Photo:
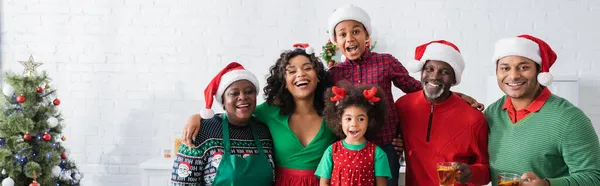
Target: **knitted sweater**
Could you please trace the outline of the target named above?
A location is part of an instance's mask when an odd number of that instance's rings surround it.
[[[190,150],[188,146],[182,144],[178,152],[173,165],[171,181],[172,186],[192,186],[202,185],[207,186],[211,185],[214,179],[224,151],[224,146],[222,136],[222,114],[218,114],[210,119],[201,120],[201,128],[196,138],[196,140],[192,142],[196,147]],[[254,155],[259,153],[249,124],[245,126],[237,126],[229,124],[230,142],[231,154],[243,157],[247,155]],[[267,126],[255,120],[250,121],[254,126],[257,134],[265,154],[267,155],[272,167],[274,168],[273,157],[273,144],[271,136]]]
[[[600,185],[600,147],[597,135],[588,117],[579,109],[565,99],[552,94],[540,110],[529,115],[513,124],[510,120],[506,110],[501,109],[507,97],[504,96],[488,107],[485,111],[490,129],[489,140],[489,149],[492,184],[497,185],[497,175],[501,172],[511,172],[521,174],[528,172],[533,172],[541,178],[547,178],[552,186],[570,185],[587,186]]]

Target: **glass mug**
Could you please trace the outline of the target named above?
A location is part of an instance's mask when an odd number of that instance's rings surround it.
[[[503,172],[498,174],[498,186],[520,186],[522,180],[520,179],[521,175],[513,173],[509,173]]]
[[[456,176],[457,176],[457,169],[458,163],[456,162],[440,162],[436,164],[439,181],[440,186],[445,186],[454,185]]]

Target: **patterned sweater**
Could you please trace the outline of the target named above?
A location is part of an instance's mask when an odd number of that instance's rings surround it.
[[[171,186],[200,186],[198,185],[211,186],[216,173],[221,159],[224,153],[224,146],[222,136],[222,121],[221,114],[217,114],[213,118],[201,120],[201,127],[198,135],[193,143],[196,147],[190,150],[188,146],[182,144],[178,152],[173,165],[171,181]],[[257,147],[249,124],[241,127],[229,124],[229,128],[231,148],[231,154],[243,157],[247,155],[259,154]],[[258,136],[262,144],[263,149],[269,160],[274,171],[273,154],[273,142],[268,128],[263,124],[253,119],[250,121],[254,124]]]
[[[516,123],[512,123],[506,111],[502,109],[506,96],[501,98],[485,110],[489,127],[489,149],[492,184],[498,186],[497,175],[501,172],[510,172],[520,174],[527,172],[533,172],[541,178],[549,179],[551,186],[567,185],[572,186],[585,186],[600,185],[600,143],[589,118],[579,109],[563,98],[552,94],[540,110],[532,113]]]

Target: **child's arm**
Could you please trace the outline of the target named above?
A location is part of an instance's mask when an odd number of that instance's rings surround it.
[[[376,179],[376,185],[386,185],[387,183],[387,179],[391,179],[391,172],[387,156],[385,152],[379,147],[377,146],[375,150],[374,171]],[[395,170],[393,171],[397,171],[399,170]]]
[[[326,178],[320,178],[320,186],[329,186],[330,184],[330,179]]]
[[[330,145],[326,150],[323,155],[321,160],[315,172],[315,176],[319,177],[320,179],[320,185],[329,185],[332,171],[333,167],[332,148],[332,145]]]
[[[387,179],[389,178],[385,177],[376,177],[376,186],[386,186],[387,184]]]
[[[391,60],[390,68],[388,69],[390,73],[390,78],[395,86],[400,89],[405,93],[409,93],[416,92],[422,90],[422,85],[420,81],[416,79],[409,75],[409,73],[403,65],[394,57],[390,55]]]

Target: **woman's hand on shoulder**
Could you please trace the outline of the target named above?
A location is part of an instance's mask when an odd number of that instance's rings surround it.
[[[202,119],[200,115],[201,114],[195,114],[191,116],[190,116],[186,123],[184,127],[182,135],[183,143],[188,146],[188,147],[193,148],[194,146],[193,142],[198,134],[200,128],[200,124]]]

